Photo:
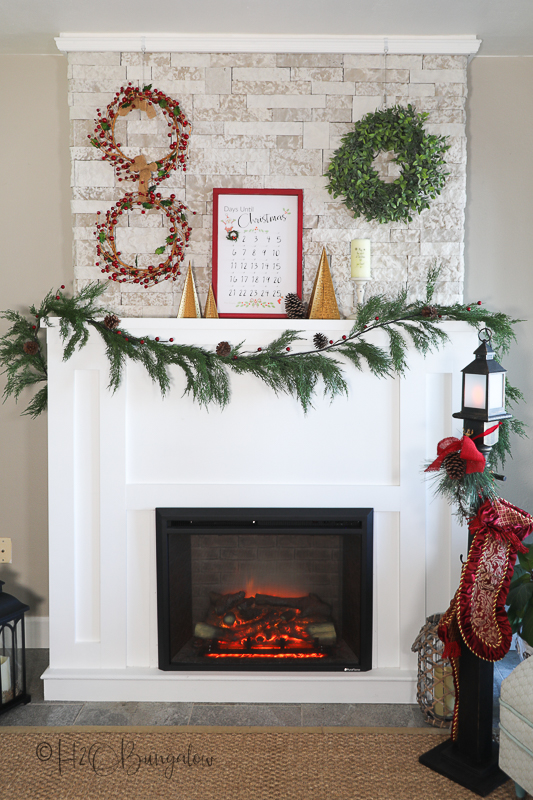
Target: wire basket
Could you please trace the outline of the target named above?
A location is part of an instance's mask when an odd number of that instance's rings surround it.
[[[434,726],[443,728],[451,725],[455,701],[455,693],[452,670],[449,660],[442,657],[444,645],[438,636],[438,627],[443,614],[435,614],[428,617],[425,624],[421,629],[411,649],[418,654],[417,701],[424,715],[425,721]]]

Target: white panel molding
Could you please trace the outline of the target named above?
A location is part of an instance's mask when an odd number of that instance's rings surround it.
[[[143,52],[193,52],[312,53],[336,53],[369,54],[382,53],[387,49],[390,54],[449,54],[474,56],[482,43],[475,35],[435,36],[339,35],[273,35],[251,34],[205,34],[131,33],[127,34],[77,33],[64,32],[54,39],[60,52]]]

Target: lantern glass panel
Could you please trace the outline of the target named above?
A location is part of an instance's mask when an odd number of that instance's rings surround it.
[[[499,437],[499,428],[492,432],[492,433],[484,436],[483,441],[486,446],[491,447],[498,443]],[[494,421],[484,422],[484,430],[488,430],[490,428],[494,426]]]
[[[504,373],[491,373],[489,376],[489,398],[488,409],[500,409],[505,407],[505,400],[504,393],[505,389],[504,378]]]
[[[2,706],[25,692],[24,681],[24,657],[22,646],[23,639],[22,630],[23,619],[9,621],[0,627],[0,682],[1,702]]]
[[[486,375],[464,373],[464,389],[463,406],[467,408],[486,409]]]

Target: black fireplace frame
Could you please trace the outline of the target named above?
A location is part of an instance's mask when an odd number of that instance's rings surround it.
[[[158,641],[159,669],[166,671],[210,671],[343,672],[348,673],[368,671],[372,668],[373,598],[373,508],[156,508],[156,546]],[[176,609],[171,596],[171,579],[178,580],[190,596],[192,580],[191,574],[190,543],[192,534],[260,534],[268,531],[283,534],[323,535],[332,534],[340,535],[344,556],[343,561],[342,602],[343,608],[358,606],[360,625],[349,624],[353,617],[344,612],[342,637],[359,656],[357,660],[332,663],[326,659],[284,660],[282,665],[271,659],[235,662],[229,659],[204,659],[203,663],[192,664],[172,661],[187,639],[192,638],[192,607]],[[360,590],[356,595],[349,587],[354,583],[348,580],[350,571],[355,569],[359,572]],[[179,537],[180,558],[171,556],[171,537]]]

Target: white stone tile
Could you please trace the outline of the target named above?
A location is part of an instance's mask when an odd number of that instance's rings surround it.
[[[468,93],[467,83],[452,83],[446,84],[435,82],[435,94],[438,96],[456,96],[465,98]]]
[[[71,212],[74,214],[89,214],[87,213],[95,214],[99,211],[103,213],[112,208],[115,202],[92,200],[71,200]]]
[[[408,93],[410,97],[416,97],[435,96],[435,83],[422,83],[418,84],[410,83],[408,87]]]
[[[239,81],[234,78],[232,84],[232,91],[233,95],[253,95],[300,94],[311,94],[312,82],[298,81]]]
[[[280,68],[276,67],[272,68],[254,67],[234,67],[232,71],[233,75],[233,80],[247,82],[258,82],[271,81],[275,82],[286,81],[290,81],[291,77],[291,72],[290,68]]]
[[[113,167],[108,163],[104,161],[75,161],[74,166],[73,185],[77,187],[115,187],[115,175]]]
[[[166,52],[157,52],[151,53],[147,52],[143,54],[142,52],[121,52],[121,64],[127,66],[140,66],[144,63],[148,67],[164,67],[169,68],[171,63],[170,60],[170,53]]]
[[[308,54],[300,53],[293,53],[281,54],[276,54],[276,62],[278,67],[305,67],[309,68],[326,67],[343,67],[343,55],[335,53],[312,53]]]
[[[213,53],[211,56],[211,66],[215,67],[224,66],[253,68],[265,68],[276,67],[276,54],[270,53]]]
[[[276,141],[276,147],[284,149],[302,149],[303,143],[303,136],[285,136],[284,135],[275,137]]]
[[[140,88],[153,82],[152,68],[146,65],[142,66],[126,66],[126,80],[136,85],[138,84]]]
[[[312,89],[312,94],[316,94],[333,95],[337,94],[346,95],[355,95],[355,84],[353,81],[339,82],[335,82],[311,81]]]
[[[427,133],[449,137],[460,137],[465,135],[465,125],[460,123],[447,123],[435,124],[427,122],[424,127]]]
[[[316,192],[324,190],[324,199],[329,198],[326,188],[327,183],[327,179],[321,175],[313,176],[307,176],[303,175],[287,177],[289,176],[276,175],[270,177],[266,188],[291,188],[308,190]],[[304,198],[307,193],[305,191]]]
[[[423,70],[412,69],[410,72],[410,83],[426,83],[430,82],[437,83],[464,83],[466,80],[466,70],[460,69],[421,69]]]
[[[243,123],[232,121],[224,123],[224,133],[226,136],[243,135],[303,135],[303,123],[289,122],[245,122]]]
[[[211,67],[211,54],[207,53],[170,53],[170,62],[172,67],[180,67],[184,66],[193,67]]]
[[[328,82],[332,81],[337,82],[341,82],[345,79],[344,70],[340,67],[293,67],[291,70],[291,79],[308,81],[308,80]]]
[[[114,81],[118,84],[116,91],[120,88],[120,84],[127,80],[126,66],[88,65],[72,64],[72,76],[73,80],[93,81]]]
[[[215,68],[210,68],[206,69],[205,80],[206,81],[205,88],[206,93],[211,94],[231,94],[232,74],[232,70],[228,67],[219,67]]]
[[[402,83],[409,81],[409,70],[403,69],[393,69],[388,66],[387,69],[383,68],[373,69],[363,68],[345,69],[344,80],[351,81],[369,83],[375,82]]]
[[[467,63],[467,56],[461,55],[444,55],[432,54],[423,56],[423,68],[428,70],[432,69],[435,70],[466,69]]]
[[[304,150],[329,148],[330,144],[330,126],[328,122],[303,122],[303,144]]]
[[[363,118],[366,114],[375,112],[383,103],[383,95],[370,95],[368,96],[353,96],[353,121],[355,122]]]
[[[314,113],[323,111],[325,109],[297,108],[276,108],[272,110],[272,121],[285,122],[295,122],[312,121]]]
[[[297,108],[324,108],[326,105],[326,95],[288,95],[248,95],[247,100],[247,104],[248,108],[280,108],[284,109]]]
[[[286,175],[302,175],[309,176],[322,174],[322,159],[320,150],[302,151],[293,151],[289,150],[281,151],[270,151],[270,171],[271,175],[277,174]]]
[[[382,68],[384,65],[384,54],[344,54],[344,65],[345,69],[356,68],[360,69],[367,68],[371,69]],[[391,66],[395,66],[392,63],[391,61]]]
[[[421,242],[420,251],[421,256],[441,257],[445,258],[452,257],[461,257],[463,250],[461,242],[440,242],[434,241],[432,242]]]
[[[188,80],[176,80],[174,81],[166,79],[164,80],[159,80],[157,86],[161,91],[179,101],[182,95],[187,95],[205,94],[205,80],[192,81]]]
[[[312,121],[317,122],[329,122],[333,123],[342,122],[351,122],[352,120],[351,97],[347,97],[346,99],[350,100],[350,108],[338,107],[333,107],[321,109],[312,109]]]
[[[386,64],[388,68],[407,69],[422,69],[423,59],[423,55],[412,54],[414,55],[406,54],[392,54],[388,53],[386,60]]]

